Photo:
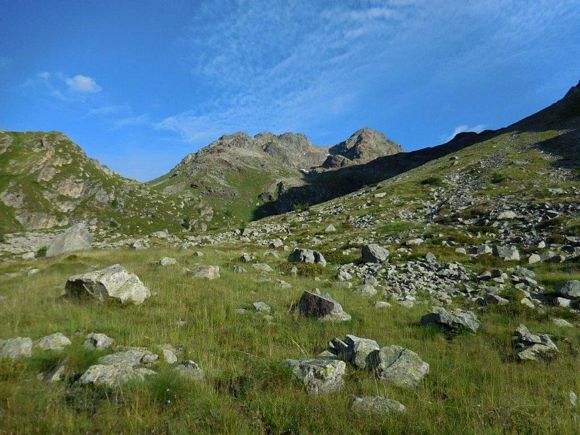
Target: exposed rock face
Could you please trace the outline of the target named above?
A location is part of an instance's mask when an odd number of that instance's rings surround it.
[[[344,383],[343,377],[346,370],[346,364],[342,361],[319,359],[308,359],[304,360],[286,360],[285,364],[290,367],[295,377],[302,382],[303,382],[310,394],[322,394],[331,393],[339,390],[343,387]]]
[[[5,339],[0,339],[0,359],[5,358],[12,359],[16,359],[26,357],[30,357],[32,353],[32,348],[33,344],[31,339],[27,337],[23,338],[17,337],[19,338]]]
[[[333,168],[346,166],[354,164],[360,164],[369,162],[379,157],[391,155],[404,152],[401,146],[385,138],[384,134],[368,128],[364,128],[355,132],[346,140],[330,148],[329,151],[330,156],[326,159],[322,166],[326,168]]]
[[[98,364],[89,367],[79,380],[80,383],[85,384],[104,385],[110,387],[117,387],[126,382],[136,380],[142,380],[147,376],[154,375],[157,373],[147,368],[135,368],[131,366],[118,364],[114,365],[108,365]]]
[[[351,319],[351,316],[345,312],[340,304],[332,299],[328,293],[324,295],[317,294],[318,288],[313,291],[305,291],[302,296],[298,304],[297,311],[298,314],[305,317],[313,317],[323,321],[347,321]]]
[[[548,361],[554,359],[560,351],[547,334],[538,334],[530,332],[527,327],[523,325],[519,325],[515,332],[514,341],[515,350],[517,355],[520,360],[531,360],[536,361],[541,360]]]
[[[434,307],[430,312],[422,317],[421,322],[424,325],[434,325],[447,330],[454,331],[460,331],[461,329],[465,329],[476,332],[480,325],[478,320],[474,313],[470,311],[454,310],[456,311],[448,311],[441,307]]]
[[[104,269],[70,277],[65,286],[66,294],[71,297],[83,297],[90,296],[102,301],[109,299],[113,299],[118,300],[122,303],[142,304],[151,294],[150,291],[140,280],[136,275],[127,271],[121,265],[115,264]]]
[[[68,229],[63,233],[55,237],[55,238],[49,246],[46,253],[47,258],[71,252],[91,249],[92,238],[84,224],[76,224]]]
[[[379,263],[384,261],[388,259],[389,254],[388,250],[376,244],[369,244],[363,246],[361,250],[362,261],[365,263]]]
[[[384,347],[379,350],[371,354],[373,360],[371,364],[380,380],[399,386],[416,387],[429,372],[429,365],[425,362],[414,352],[408,349],[394,345]]]
[[[357,397],[352,404],[351,410],[356,413],[376,415],[389,415],[395,413],[402,413],[406,412],[406,407],[399,402],[395,400],[379,396],[377,397]]]
[[[320,252],[308,249],[296,248],[288,255],[288,262],[300,262],[305,263],[318,264],[324,267],[327,263],[324,257]]]

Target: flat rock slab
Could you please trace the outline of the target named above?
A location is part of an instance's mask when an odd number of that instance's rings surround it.
[[[302,382],[303,382],[310,394],[325,394],[334,392],[339,390],[343,387],[344,383],[343,377],[346,370],[346,365],[343,361],[323,359],[308,359],[304,360],[286,360],[285,364],[290,367],[295,377]]]
[[[97,364],[89,367],[79,380],[80,383],[85,384],[103,385],[110,387],[116,387],[129,381],[142,380],[147,376],[155,375],[157,373],[147,368],[134,368],[130,366],[120,364],[110,365]]]
[[[146,287],[136,275],[128,271],[118,264],[116,264],[103,269],[70,277],[66,283],[65,288],[67,296],[74,297],[83,297],[90,296],[100,301],[104,301],[110,299],[119,301],[124,304],[128,303],[139,304],[143,303],[151,294],[150,290]]]
[[[463,329],[469,330],[473,332],[476,332],[480,325],[479,321],[474,313],[470,311],[454,310],[456,311],[448,311],[441,307],[433,307],[431,312],[425,315],[421,319],[421,324],[426,325],[434,325],[441,328],[452,331],[459,331]]]
[[[18,337],[19,338],[4,339],[0,339],[0,359],[6,358],[11,359],[26,358],[32,356],[32,348],[33,344],[31,339],[27,337],[22,338]]]
[[[382,415],[388,415],[396,413],[402,413],[406,412],[406,407],[398,401],[380,396],[375,397],[357,397],[353,402],[351,409],[353,412],[361,414]]]
[[[414,352],[408,349],[394,345],[384,347],[379,350],[371,354],[372,362],[368,365],[373,368],[378,378],[382,381],[399,386],[410,387],[416,387],[429,372],[430,365],[425,362]]]

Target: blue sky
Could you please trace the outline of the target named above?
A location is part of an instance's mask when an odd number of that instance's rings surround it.
[[[162,175],[186,155],[224,134],[239,131],[303,132],[317,145],[336,144],[364,125],[380,130],[408,150],[437,145],[460,131],[503,127],[556,101],[580,79],[580,2],[576,0],[404,0],[332,1],[298,0],[124,1],[0,0],[0,128],[7,130],[61,130],[93,156],[125,176],[146,180]]]

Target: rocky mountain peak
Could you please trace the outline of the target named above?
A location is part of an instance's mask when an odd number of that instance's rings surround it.
[[[333,168],[357,164],[366,163],[380,157],[399,153],[403,151],[402,147],[396,143],[386,138],[383,133],[370,128],[362,128],[353,133],[348,139],[330,148],[329,153],[330,155],[324,163],[322,167],[329,168]]]

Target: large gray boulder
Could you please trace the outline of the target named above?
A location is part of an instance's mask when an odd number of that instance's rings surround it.
[[[22,338],[18,337],[19,338],[4,339],[0,339],[0,359],[6,358],[12,360],[25,357],[30,357],[32,354],[32,348],[33,344],[31,339],[27,337]]]
[[[541,360],[548,361],[554,359],[560,351],[547,334],[538,334],[530,332],[526,326],[521,324],[516,330],[514,338],[514,345],[517,356],[521,360],[529,360],[536,361]]]
[[[476,332],[480,325],[479,321],[474,313],[470,311],[454,310],[456,311],[448,311],[441,307],[433,307],[430,313],[424,315],[421,319],[421,324],[426,325],[434,325],[443,329],[456,332],[465,329]]]
[[[397,401],[386,397],[376,396],[378,397],[357,397],[353,402],[351,409],[355,413],[375,415],[389,415],[395,413],[402,413],[406,412],[406,407]]]
[[[91,249],[92,241],[92,237],[84,225],[85,224],[76,224],[68,229],[63,233],[55,237],[48,247],[46,254],[47,257],[52,257],[71,252]]]
[[[90,296],[102,301],[109,299],[119,300],[123,304],[129,303],[136,304],[142,304],[151,294],[150,290],[145,286],[135,274],[129,272],[120,265],[116,264],[104,269],[70,277],[67,282],[65,288],[67,296],[74,297],[83,297]]]
[[[340,304],[332,299],[328,293],[321,295],[318,289],[314,289],[313,291],[305,291],[302,295],[297,307],[297,313],[302,316],[307,317],[313,317],[323,321],[346,321],[351,320],[351,316],[345,312]]]
[[[361,255],[363,263],[379,263],[387,260],[390,254],[388,250],[382,247],[377,244],[370,244],[364,245],[361,249]]]
[[[416,387],[429,372],[429,364],[425,362],[414,352],[408,349],[394,345],[384,347],[379,350],[372,353],[370,357],[371,360],[369,366],[374,368],[376,375],[381,381],[399,386],[410,387]]]
[[[565,298],[580,300],[580,280],[570,280],[565,283],[559,288],[558,293],[561,296]]]
[[[343,377],[346,370],[346,364],[342,361],[322,359],[308,359],[306,360],[286,360],[285,364],[290,367],[296,379],[300,380],[306,386],[307,390],[310,394],[324,394],[334,392],[339,390],[343,387],[344,383]]]
[[[89,367],[79,380],[80,384],[87,384],[102,385],[110,387],[116,387],[129,381],[142,380],[147,376],[154,375],[157,373],[147,368],[137,368],[127,365],[120,364],[108,365],[98,364]]]
[[[308,249],[296,248],[288,255],[288,262],[300,262],[305,263],[318,264],[322,266],[326,266],[326,261],[324,257],[320,252]]]

